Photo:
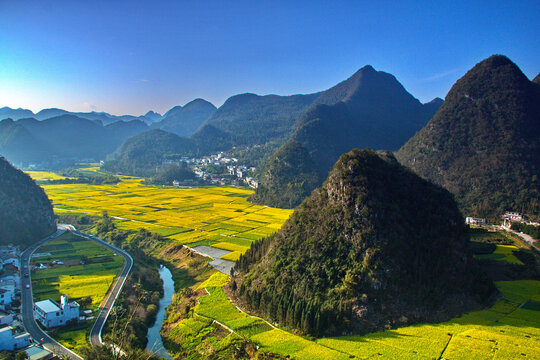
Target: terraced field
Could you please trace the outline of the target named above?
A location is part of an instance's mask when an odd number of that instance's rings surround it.
[[[232,304],[219,286],[207,287],[208,295],[199,299],[200,303],[194,310],[196,315],[216,320],[233,330],[235,334],[251,339],[264,350],[299,359],[386,359],[540,359],[540,281],[524,280],[522,281],[508,281],[495,283],[505,298],[498,301],[489,309],[473,312],[440,324],[423,324],[359,336],[345,336],[319,339],[312,341],[286,331],[272,327],[259,318],[250,316],[240,311]],[[188,319],[183,321],[181,326],[189,328],[192,320]],[[217,284],[210,282],[209,286]]]

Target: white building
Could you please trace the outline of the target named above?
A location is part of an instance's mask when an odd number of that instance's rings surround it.
[[[34,315],[37,321],[39,321],[45,328],[51,328],[65,325],[70,322],[77,322],[79,318],[79,304],[76,302],[69,302],[67,295],[61,296],[60,304],[51,299],[40,301],[34,304]]]
[[[486,225],[486,219],[482,218],[467,217],[466,220],[466,224],[473,225]]]
[[[25,347],[29,345],[30,341],[30,335],[27,333],[17,333],[13,327],[9,326],[0,329],[0,350],[7,350],[11,351]]]

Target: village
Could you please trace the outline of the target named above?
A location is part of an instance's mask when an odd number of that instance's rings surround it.
[[[0,351],[9,351],[26,352],[27,357],[32,360],[57,359],[53,353],[34,342],[31,336],[24,327],[21,311],[21,273],[25,277],[29,277],[27,266],[20,263],[20,248],[12,245],[0,246]],[[35,318],[41,327],[47,330],[93,319],[92,310],[83,310],[77,301],[71,301],[67,295],[62,295],[59,302],[50,299],[35,302],[33,310]],[[40,263],[31,266],[30,270],[38,271],[52,267],[57,267],[65,265],[60,261],[53,261],[49,263]],[[32,256],[37,257],[44,255],[37,253]],[[26,268],[22,271],[21,266]]]
[[[256,171],[255,167],[240,164],[237,158],[229,156],[223,152],[201,157],[200,158],[183,156],[178,158],[170,158],[162,161],[162,167],[170,165],[178,165],[181,163],[186,163],[195,174],[200,183],[215,185],[248,186],[254,189],[258,188],[260,182],[252,176]],[[188,185],[192,184],[194,180],[178,179],[173,182],[173,186]]]

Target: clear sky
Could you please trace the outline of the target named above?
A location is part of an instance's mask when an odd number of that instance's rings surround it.
[[[21,107],[37,111],[43,108],[56,107],[74,111],[105,111],[115,114],[142,114],[151,109],[162,112],[201,96],[219,106],[230,96],[246,92],[283,95],[324,90],[345,79],[366,64],[395,75],[410,93],[425,103],[436,96],[444,97],[454,82],[479,61],[493,54],[504,54],[514,61],[530,79],[540,72],[540,1],[414,1],[332,1],[234,1],[99,1],[22,1],[0,0],[0,106]]]

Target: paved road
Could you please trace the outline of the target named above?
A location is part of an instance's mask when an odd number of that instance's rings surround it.
[[[113,307],[116,300],[121,291],[127,277],[133,265],[133,260],[129,253],[106,242],[92,235],[85,234],[77,231],[71,231],[75,234],[80,236],[97,242],[114,252],[121,255],[125,259],[124,267],[121,271],[113,287],[103,305],[99,314],[90,333],[90,344],[94,346],[103,344],[101,334],[106,321],[109,315],[110,311]]]
[[[22,267],[21,274],[21,287],[22,305],[21,310],[24,326],[28,332],[36,342],[41,344],[47,349],[57,354],[62,355],[75,360],[82,360],[82,358],[57,342],[41,329],[37,324],[34,318],[33,309],[33,302],[31,282],[31,275],[29,261],[35,250],[46,242],[57,237],[65,232],[66,230],[60,227],[57,232],[40,241],[24,251],[20,257],[20,263]]]

